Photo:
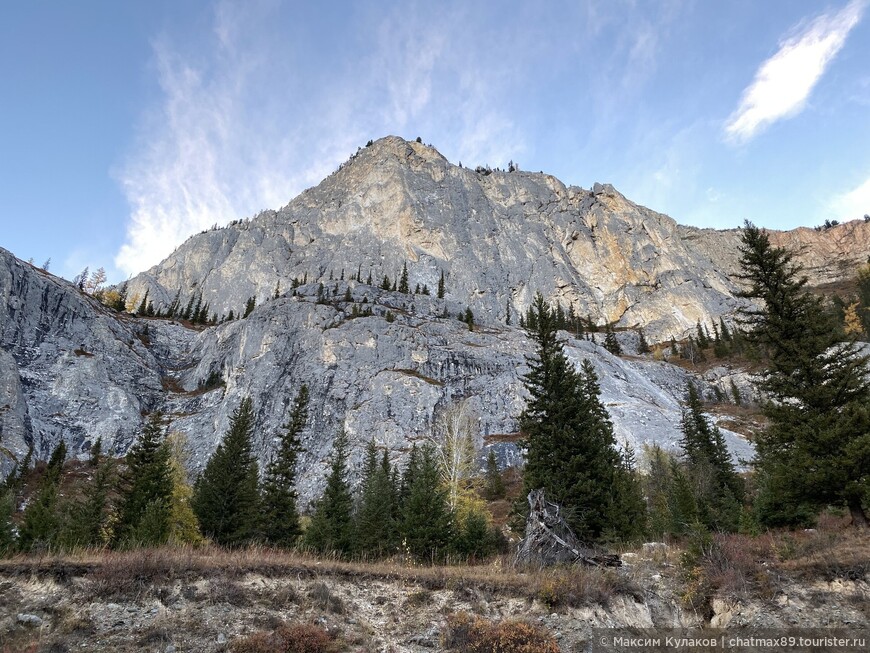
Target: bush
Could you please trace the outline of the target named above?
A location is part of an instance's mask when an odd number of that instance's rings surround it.
[[[341,644],[329,633],[321,627],[313,624],[294,624],[280,626],[272,632],[259,632],[233,642],[230,650],[234,653],[337,653],[342,650]]]
[[[560,650],[554,638],[537,627],[524,621],[508,620],[495,624],[486,620],[463,613],[448,616],[444,642],[445,647],[458,653],[559,653]]]

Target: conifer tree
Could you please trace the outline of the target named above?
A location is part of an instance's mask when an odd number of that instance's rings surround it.
[[[139,316],[144,316],[147,314],[148,298],[149,290],[147,290],[141,301],[137,309],[136,314]]]
[[[696,322],[697,342],[700,349],[705,349],[709,346],[709,342],[704,329],[701,324],[700,320]]]
[[[355,520],[356,539],[357,549],[360,553],[377,556],[392,552],[396,543],[395,538],[396,527],[395,520],[396,498],[391,469],[387,452],[379,459],[376,445],[372,439],[367,446],[359,499]]]
[[[316,504],[315,511],[305,535],[305,545],[319,552],[327,552],[348,555],[354,551],[353,501],[349,485],[347,464],[349,443],[346,433],[342,428],[334,442],[329,475],[326,480],[326,486],[323,494]]]
[[[638,353],[642,354],[646,354],[650,352],[650,348],[646,339],[643,329],[640,329],[638,333],[639,340],[638,345]]]
[[[82,498],[68,505],[59,538],[62,547],[68,550],[80,547],[102,547],[108,544],[111,538],[110,525],[110,505],[109,494],[115,482],[115,464],[110,458],[96,465],[93,477],[84,489]]]
[[[24,512],[22,524],[18,536],[18,548],[23,551],[30,551],[38,548],[49,547],[53,545],[58,535],[60,523],[57,507],[59,489],[63,464],[66,457],[66,445],[62,439],[53,451],[41,481],[35,498],[31,500]]]
[[[121,286],[119,293],[112,306],[113,309],[119,312],[126,312],[127,294],[127,282],[125,281]]]
[[[277,546],[286,547],[293,547],[301,533],[297,504],[296,481],[296,467],[298,455],[301,449],[300,434],[304,429],[307,422],[308,414],[309,393],[307,385],[302,385],[294,402],[289,421],[285,426],[276,452],[274,452],[266,468],[262,485],[261,507],[262,511],[262,532],[264,541]]]
[[[486,498],[491,501],[503,498],[506,490],[503,478],[495,457],[494,451],[491,448],[487,457],[487,462],[485,476],[485,488],[484,493]]]
[[[391,290],[391,285],[392,285],[388,275],[386,274],[385,274],[381,284],[380,287],[382,290],[389,291]]]
[[[170,502],[172,487],[169,463],[170,452],[164,445],[164,428],[162,416],[158,411],[151,416],[136,442],[126,456],[127,468],[122,477],[121,498],[118,523],[115,538],[116,543],[131,545],[154,545],[164,543],[168,535]]]
[[[512,323],[512,311],[511,307],[510,300],[506,301],[505,309],[506,313],[505,312],[506,318],[505,322],[509,327]]]
[[[199,521],[202,533],[221,545],[236,546],[251,542],[258,536],[259,514],[258,485],[258,465],[252,451],[252,434],[255,421],[251,399],[246,397],[232,414],[229,428],[222,441],[210,458],[203,473],[195,483],[192,507]]]
[[[463,320],[468,326],[469,331],[474,331],[474,316],[472,310],[468,307],[467,307],[464,314],[462,318]]]
[[[520,428],[524,435],[527,452],[524,473],[524,494],[542,487],[549,498],[563,506],[569,524],[581,540],[594,541],[601,539],[613,518],[614,502],[613,492],[615,477],[623,462],[616,448],[612,426],[606,411],[599,401],[600,390],[595,372],[590,363],[585,360],[581,372],[575,372],[564,353],[562,343],[557,340],[553,313],[539,293],[535,298],[530,316],[536,327],[529,332],[536,344],[536,356],[528,360],[530,370],[523,380],[531,398],[520,418]]]
[[[405,545],[410,553],[420,558],[429,560],[445,554],[452,537],[452,516],[447,503],[446,492],[441,482],[434,448],[429,442],[420,447],[416,467],[407,482],[407,496],[403,509],[403,518],[401,532]]]
[[[438,284],[437,293],[437,298],[443,299],[445,295],[445,277],[442,269],[440,276]]]
[[[406,294],[410,292],[408,276],[407,263],[403,263],[403,267],[400,280],[398,287],[398,291]]]
[[[244,309],[243,318],[248,317],[253,311],[256,307],[256,296],[251,296],[247,301]]]
[[[15,500],[12,491],[4,489],[0,491],[0,557],[7,555],[13,551],[16,544],[13,517],[15,510]]]
[[[760,385],[770,399],[763,409],[771,424],[756,439],[760,490],[758,501],[760,516],[766,524],[806,524],[819,509],[830,504],[846,504],[855,525],[867,527],[866,503],[870,490],[870,388],[867,359],[850,343],[840,343],[831,318],[819,299],[805,291],[806,280],[790,251],[772,246],[767,234],[747,221],[743,234],[741,250],[742,279],[750,286],[743,296],[762,301],[764,307],[744,313],[751,330],[748,336],[754,345],[768,352],[769,366]]]
[[[723,531],[736,531],[739,523],[740,507],[744,492],[743,481],[737,473],[721,432],[703,413],[700,397],[696,387],[690,382],[687,387],[686,404],[684,408],[681,423],[682,436],[680,441],[686,468],[686,474],[692,484],[701,521],[707,528]]]
[[[176,432],[167,436],[165,445],[170,451],[169,463],[172,486],[170,502],[168,540],[170,544],[180,545],[187,544],[198,545],[202,543],[204,539],[199,529],[199,524],[192,507],[193,495],[193,489],[189,483],[186,468],[190,455],[186,439],[183,434]]]
[[[611,325],[609,323],[606,328],[604,346],[612,355],[619,356],[622,352],[621,347],[618,341]]]

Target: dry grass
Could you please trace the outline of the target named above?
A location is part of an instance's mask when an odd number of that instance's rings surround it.
[[[582,567],[534,568],[513,568],[508,557],[501,557],[486,565],[415,566],[398,559],[367,563],[319,558],[305,554],[259,547],[231,550],[214,547],[163,547],[128,551],[87,551],[71,554],[49,554],[38,556],[18,556],[0,561],[0,573],[9,576],[32,574],[67,578],[82,576],[90,580],[89,590],[95,598],[144,598],[157,592],[161,586],[198,579],[213,579],[215,595],[235,604],[244,599],[238,593],[248,591],[233,582],[251,573],[274,578],[289,577],[319,579],[327,576],[346,579],[398,581],[418,585],[427,590],[461,590],[467,588],[529,599],[540,599],[552,605],[573,605],[605,603],[615,595],[637,596],[640,590],[629,578],[612,570]],[[324,601],[331,612],[341,611],[326,597]],[[325,585],[325,590],[312,599],[324,598],[330,591]]]
[[[462,612],[448,616],[446,632],[443,639],[444,646],[449,650],[459,653],[559,653],[560,649],[553,637],[536,626],[523,621],[511,620],[495,623]]]
[[[270,632],[259,632],[236,641],[232,645],[230,649],[233,653],[337,653],[345,649],[342,643],[321,627],[313,624],[293,624],[291,625],[282,625]]]
[[[686,582],[683,596],[686,603],[702,611],[713,596],[738,599],[757,597],[771,599],[784,585],[786,581],[805,581],[864,580],[870,575],[870,540],[866,532],[847,526],[849,518],[825,513],[820,518],[818,528],[801,531],[770,531],[758,536],[734,534],[713,534],[695,547],[686,558]]]

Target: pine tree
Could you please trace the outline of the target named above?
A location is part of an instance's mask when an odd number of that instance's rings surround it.
[[[324,493],[318,501],[304,540],[307,547],[323,553],[327,552],[348,555],[354,551],[353,500],[349,486],[347,465],[349,442],[345,431],[341,430],[334,442],[329,473],[327,477]]]
[[[403,265],[400,281],[398,287],[398,291],[406,294],[410,292],[408,276],[407,264],[406,261]]]
[[[484,494],[485,498],[491,501],[497,500],[503,498],[506,490],[503,478],[498,466],[493,450],[491,448],[487,457],[487,462],[485,476],[485,485]]]
[[[243,318],[247,318],[254,310],[256,307],[256,296],[251,296],[247,301],[244,309]]]
[[[638,354],[646,354],[650,352],[650,349],[644,333],[643,329],[640,329],[638,333],[639,340],[638,343]]]
[[[126,456],[127,468],[122,477],[121,500],[115,542],[130,545],[158,545],[164,543],[168,537],[170,502],[172,487],[169,463],[170,452],[164,444],[164,429],[162,415],[156,411],[151,416],[136,442]],[[144,519],[147,513],[148,518],[147,525]]]
[[[15,532],[13,517],[15,510],[15,501],[13,493],[9,490],[0,490],[0,557],[5,556],[14,551],[16,545]]]
[[[307,385],[302,385],[295,400],[289,421],[285,426],[276,452],[274,452],[266,468],[262,485],[261,505],[262,515],[262,531],[264,542],[285,548],[294,546],[301,532],[297,503],[296,482],[296,467],[298,455],[301,449],[300,434],[304,429],[307,422],[308,412],[309,394]]]
[[[440,276],[438,284],[437,293],[437,298],[443,299],[445,295],[445,275],[442,269]]]
[[[448,545],[452,538],[452,517],[447,501],[446,492],[441,483],[435,450],[431,443],[426,443],[420,449],[416,467],[407,482],[407,496],[403,509],[403,516],[401,532],[407,551],[421,559],[431,560],[446,554]]]
[[[379,461],[376,445],[372,439],[367,446],[359,499],[355,520],[357,550],[362,554],[379,556],[392,552],[396,544],[396,499],[390,463],[386,450]]]
[[[60,521],[57,507],[62,468],[67,452],[65,442],[62,440],[54,449],[42,478],[36,495],[28,505],[24,512],[22,523],[18,536],[18,546],[20,550],[27,552],[35,549],[51,547],[55,543],[60,527]]]
[[[520,418],[520,428],[524,435],[527,452],[524,473],[524,493],[543,488],[549,499],[563,506],[568,523],[581,540],[594,541],[601,539],[613,517],[614,503],[612,491],[616,473],[623,463],[616,449],[612,426],[606,411],[600,402],[600,390],[595,372],[590,363],[585,361],[579,374],[570,364],[556,335],[553,313],[539,293],[534,300],[531,320],[536,326],[530,333],[536,344],[536,356],[528,360],[530,370],[523,380],[531,398]]]
[[[743,296],[762,301],[763,308],[745,312],[751,342],[768,353],[769,367],[760,383],[770,400],[763,408],[770,426],[756,438],[760,517],[768,524],[797,524],[809,522],[816,511],[829,504],[846,504],[856,525],[867,527],[864,503],[870,489],[870,396],[867,357],[860,355],[851,343],[840,343],[830,315],[823,307],[820,299],[804,291],[806,281],[789,251],[772,246],[766,233],[746,222],[741,245],[741,276],[750,286]]]
[[[391,289],[391,285],[392,285],[388,275],[385,274],[380,286],[381,289],[386,291],[390,291]]]
[[[258,480],[258,465],[252,451],[252,434],[255,421],[251,399],[246,397],[232,414],[229,428],[222,441],[210,458],[203,473],[195,483],[192,507],[199,521],[203,535],[222,545],[235,546],[251,542],[257,537],[259,521]]]
[[[611,325],[607,324],[604,343],[604,347],[613,355],[618,356],[622,353],[621,347],[618,341]]]
[[[744,492],[743,481],[737,473],[721,432],[704,414],[699,394],[696,387],[690,382],[687,388],[686,402],[681,421],[682,438],[680,442],[686,467],[686,474],[692,483],[701,521],[706,528],[722,531],[736,531],[739,523],[741,509],[740,504]]]

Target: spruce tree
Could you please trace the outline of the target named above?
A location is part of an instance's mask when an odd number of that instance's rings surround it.
[[[390,463],[386,450],[379,459],[376,445],[372,439],[367,446],[359,499],[355,521],[357,551],[365,555],[380,556],[392,552],[395,545],[395,509],[396,499]]]
[[[122,477],[121,496],[119,518],[115,535],[115,542],[130,545],[158,545],[164,543],[168,535],[170,503],[172,488],[169,463],[169,450],[164,445],[164,426],[160,412],[154,412],[136,442],[126,456],[127,468]]]
[[[15,500],[13,494],[10,490],[0,490],[0,557],[5,556],[14,551],[16,543],[13,517],[15,510]]]
[[[60,529],[60,522],[57,504],[63,464],[66,457],[66,445],[62,440],[54,449],[42,478],[36,495],[30,502],[24,512],[22,523],[18,536],[18,545],[19,549],[26,552],[42,548],[50,548],[55,542]]]
[[[232,414],[229,428],[220,444],[210,458],[203,473],[195,483],[192,506],[197,517],[203,534],[221,545],[236,546],[251,542],[257,537],[259,520],[258,479],[258,465],[252,451],[252,434],[255,421],[251,399],[246,397]]]
[[[697,342],[698,346],[702,349],[706,349],[709,345],[709,340],[704,329],[699,319],[696,324]]]
[[[503,498],[506,490],[503,478],[495,457],[494,451],[490,448],[487,458],[487,462],[485,474],[484,497],[491,501]]]
[[[638,354],[646,354],[650,352],[650,348],[645,336],[643,329],[638,330]]]
[[[442,269],[440,276],[437,289],[437,298],[443,299],[445,295],[445,275]]]
[[[762,520],[768,524],[798,524],[810,522],[815,512],[829,504],[844,504],[849,510],[855,525],[867,527],[866,502],[870,492],[870,394],[867,359],[850,343],[841,343],[829,312],[825,310],[819,298],[805,292],[806,280],[790,251],[772,246],[767,234],[747,221],[744,230],[741,249],[741,277],[749,286],[742,296],[759,300],[763,308],[744,312],[751,343],[768,354],[769,366],[760,385],[770,399],[763,408],[770,424],[756,439],[760,491],[758,503]]]
[[[609,323],[606,328],[604,346],[612,355],[619,356],[622,352],[621,347],[618,341],[611,325]]]
[[[244,309],[243,318],[247,317],[253,312],[256,307],[256,296],[251,296],[247,301]]]
[[[681,421],[681,443],[687,476],[692,483],[701,522],[708,528],[720,531],[736,531],[738,527],[744,490],[743,481],[737,473],[721,432],[705,415],[697,388],[690,382],[687,388],[686,402]]]
[[[285,426],[276,452],[274,452],[266,468],[262,485],[261,507],[262,513],[262,534],[265,542],[282,547],[293,547],[301,533],[297,504],[296,481],[296,467],[298,455],[301,449],[300,434],[304,429],[307,422],[308,412],[309,394],[307,385],[302,385],[295,400],[289,421]]]
[[[403,509],[401,533],[408,551],[420,559],[431,560],[444,555],[452,538],[452,518],[447,501],[446,492],[441,483],[435,450],[431,443],[426,443],[420,450],[413,474],[407,481],[407,496]]]
[[[108,544],[111,536],[110,529],[110,501],[109,494],[114,486],[115,476],[115,464],[110,458],[97,465],[92,479],[84,486],[82,498],[68,505],[63,526],[59,538],[62,547],[68,550],[80,547],[101,547]]]
[[[579,373],[574,370],[557,339],[553,313],[539,293],[535,298],[530,317],[536,327],[529,333],[536,343],[536,356],[528,360],[530,370],[523,380],[531,398],[520,417],[520,428],[525,437],[526,463],[524,470],[524,494],[542,487],[549,499],[563,506],[568,523],[582,541],[600,541],[613,518],[614,502],[613,491],[616,473],[622,467],[622,460],[616,448],[612,425],[606,411],[600,402],[600,390],[595,372],[590,363],[585,361]]]
[[[398,291],[406,294],[410,292],[407,265],[406,261],[403,265],[400,281],[398,287]]]
[[[390,291],[392,285],[388,275],[385,274],[381,284],[380,287],[381,289],[386,291]]]
[[[349,555],[354,551],[353,500],[349,486],[347,465],[349,442],[345,431],[341,430],[335,440],[332,453],[330,471],[327,477],[324,493],[318,501],[309,526],[305,534],[305,544],[316,551]]]

